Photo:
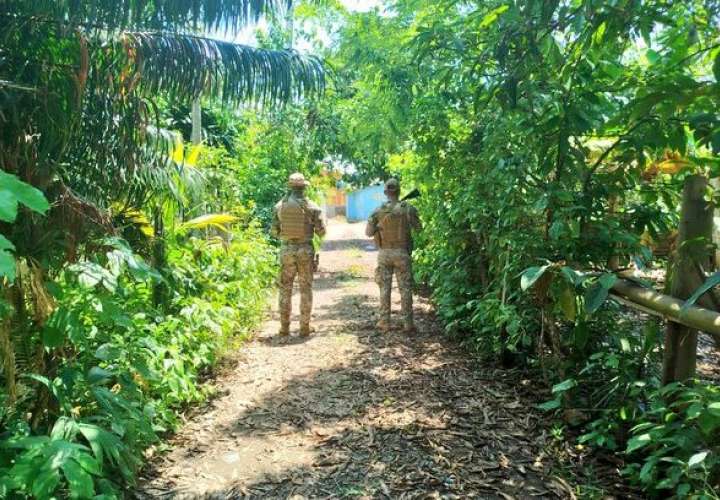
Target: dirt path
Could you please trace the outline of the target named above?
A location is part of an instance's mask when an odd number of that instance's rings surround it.
[[[258,338],[242,349],[235,367],[216,382],[224,392],[175,437],[171,452],[157,459],[138,497],[224,498],[326,498],[349,497],[382,498],[571,498],[570,485],[555,476],[556,459],[546,457],[546,424],[532,408],[538,400],[529,381],[517,373],[479,366],[443,335],[426,300],[416,299],[419,334],[410,338],[397,331],[384,335],[375,331],[377,290],[371,278],[375,256],[371,243],[362,236],[363,225],[331,222],[315,290],[315,324],[318,332],[308,339],[297,338],[297,322],[291,340],[282,343],[274,336],[279,326],[275,312]]]

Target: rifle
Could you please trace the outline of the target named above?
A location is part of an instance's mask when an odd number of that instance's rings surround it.
[[[400,199],[400,201],[405,201],[418,198],[422,195],[421,194],[418,188],[414,188],[413,190]]]
[[[316,234],[314,234],[312,239],[313,255],[313,261],[312,265],[313,273],[318,273],[319,269],[320,254],[319,254],[322,244],[322,239]]]

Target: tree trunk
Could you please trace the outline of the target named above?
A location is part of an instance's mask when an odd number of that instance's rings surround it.
[[[677,244],[672,271],[670,291],[671,295],[680,299],[688,299],[702,282],[698,272],[698,268],[708,269],[712,259],[711,250],[713,219],[713,207],[705,198],[708,181],[706,177],[699,175],[692,175],[685,180]],[[696,367],[697,330],[685,326],[674,322],[668,322],[666,329],[663,371],[663,380],[665,384],[677,381],[683,381],[694,376]]]
[[[17,399],[16,380],[16,366],[14,346],[12,340],[12,322],[9,310],[5,318],[0,319],[0,352],[5,382],[5,389],[7,393],[7,397],[6,406],[13,406]],[[12,290],[5,287],[4,294],[8,302],[8,307],[12,302]]]
[[[193,145],[199,145],[202,141],[202,121],[201,106],[199,98],[193,99],[192,108],[191,118],[192,126],[191,137],[191,141]]]
[[[162,273],[167,264],[165,241],[164,224],[162,210],[160,207],[156,207],[153,214],[154,236],[152,247],[153,267]],[[153,304],[159,308],[164,309],[166,305],[167,294],[165,284],[160,281],[156,281],[153,286]]]
[[[617,243],[613,243],[611,247],[607,265],[608,269],[612,271],[617,271],[620,267],[620,257],[617,246]],[[614,217],[617,212],[618,200],[618,196],[616,194],[609,196],[608,203],[608,213],[609,217]]]

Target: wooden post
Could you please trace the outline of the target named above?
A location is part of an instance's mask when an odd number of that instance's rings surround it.
[[[701,175],[691,175],[685,179],[677,245],[670,278],[670,294],[680,299],[687,299],[703,281],[697,269],[707,269],[711,258],[711,250],[713,219],[713,207],[705,198],[708,182],[707,178]],[[663,380],[665,384],[677,381],[683,381],[694,376],[696,367],[697,331],[674,322],[668,322],[666,329],[663,371]]]

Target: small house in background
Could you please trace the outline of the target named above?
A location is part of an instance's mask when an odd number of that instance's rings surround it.
[[[339,216],[345,216],[347,199],[346,192],[342,178],[342,173],[325,168],[321,172],[322,181],[323,189],[322,187],[324,202],[324,211],[327,218],[333,218]]]
[[[331,218],[338,216],[342,216],[346,215],[346,209],[347,197],[344,189],[341,187],[328,188],[326,191],[325,209],[326,217]]]
[[[346,214],[348,222],[354,222],[367,220],[373,211],[384,203],[386,199],[384,192],[384,187],[381,185],[375,185],[349,193],[347,196],[347,205]]]

